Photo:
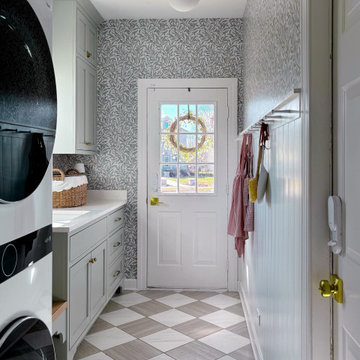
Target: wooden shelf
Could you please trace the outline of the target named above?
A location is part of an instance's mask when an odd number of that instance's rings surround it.
[[[66,309],[68,305],[69,304],[65,301],[53,300],[52,307],[52,321],[54,322]]]

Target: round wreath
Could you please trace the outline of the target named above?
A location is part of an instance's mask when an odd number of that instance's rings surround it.
[[[207,130],[206,126],[203,120],[202,119],[198,119],[199,125],[200,123],[201,130],[203,134],[201,140],[198,145],[198,149],[200,149],[204,144],[206,140],[206,136]],[[188,148],[180,144],[179,149],[180,147],[180,151],[187,153],[195,152],[196,151],[196,147]],[[196,118],[193,116],[188,116],[186,115],[179,118],[179,124],[181,122],[180,121],[191,120],[195,122],[196,122]],[[174,134],[170,135],[170,141],[172,145],[173,145],[176,149],[178,145]],[[177,122],[176,120],[171,124],[170,131],[172,133],[176,132],[177,126]]]

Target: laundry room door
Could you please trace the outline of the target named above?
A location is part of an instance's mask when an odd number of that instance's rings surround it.
[[[340,255],[335,256],[335,267],[334,272],[343,280],[344,288],[344,304],[334,303],[335,317],[334,327],[335,337],[335,360],[351,360],[360,359],[360,284],[359,280],[360,274],[360,224],[359,219],[360,199],[359,185],[360,181],[360,136],[360,41],[360,0],[339,0],[334,2],[335,6],[335,29],[334,33],[335,47],[335,64],[334,68],[335,82],[334,92],[335,118],[335,150],[334,159],[336,164],[334,173],[335,193],[341,197],[343,208],[343,249]]]
[[[148,96],[148,253],[147,287],[178,288],[227,288],[227,191],[228,187],[227,170],[227,132],[228,122],[227,89],[189,89],[148,89]]]

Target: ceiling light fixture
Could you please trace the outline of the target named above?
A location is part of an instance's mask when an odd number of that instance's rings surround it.
[[[170,5],[176,10],[180,12],[187,12],[192,10],[199,4],[200,0],[169,0]]]

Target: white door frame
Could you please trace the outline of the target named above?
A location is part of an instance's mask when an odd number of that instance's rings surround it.
[[[212,79],[138,79],[138,181],[137,204],[137,217],[138,221],[137,228],[137,290],[147,289],[147,202],[147,182],[148,177],[147,158],[147,92],[149,88],[195,88],[199,89],[204,88],[219,88],[226,89],[228,94],[228,169],[227,173],[228,179],[228,215],[231,204],[231,184],[236,171],[238,155],[236,142],[238,125],[237,119],[238,97],[238,80],[234,78],[216,78]],[[227,236],[228,240],[228,290],[237,291],[237,258],[232,236]]]

